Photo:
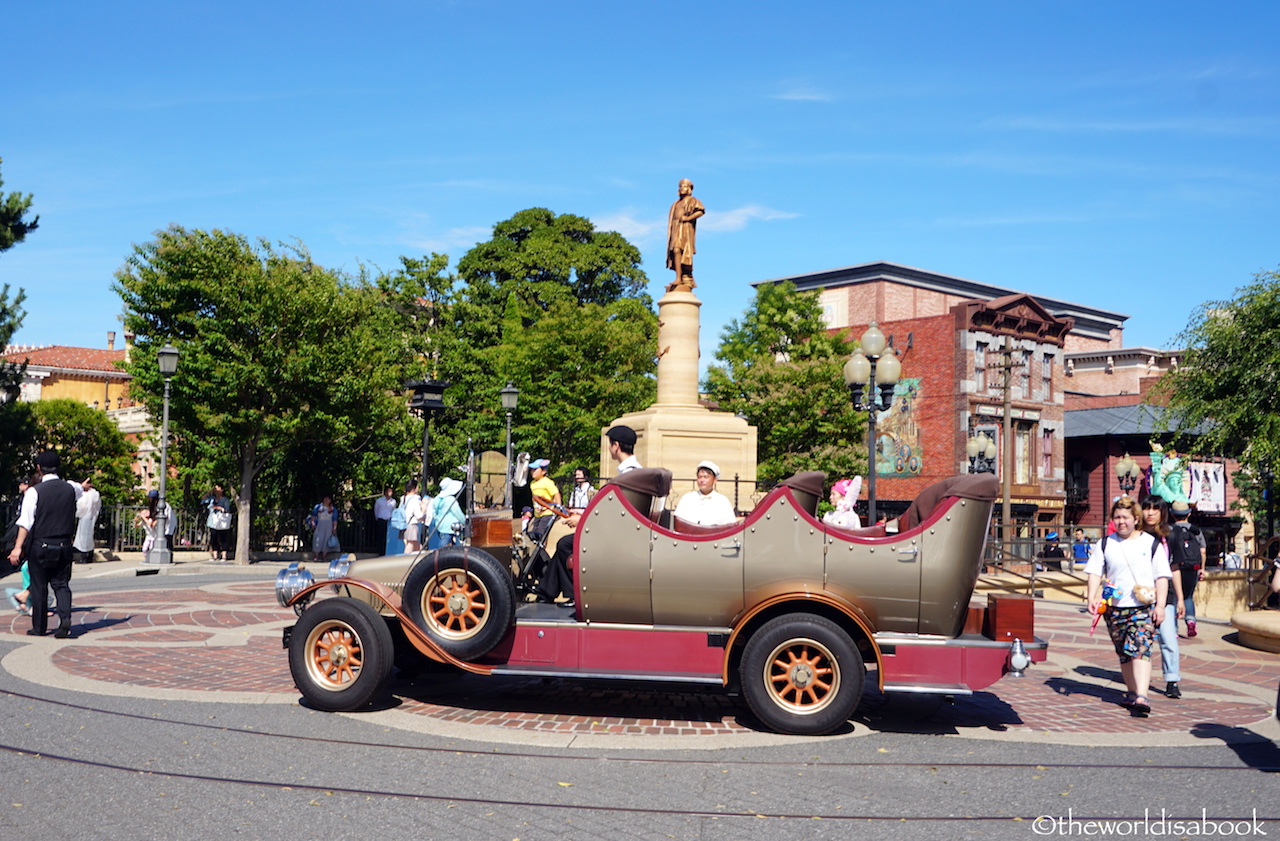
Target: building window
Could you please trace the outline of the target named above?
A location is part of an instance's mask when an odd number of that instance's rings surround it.
[[[974,352],[974,373],[975,393],[981,393],[987,391],[987,351],[988,347],[987,343],[980,342],[976,344]]]
[[[1031,396],[1030,389],[1032,356],[1030,351],[1022,351],[1019,366],[1020,395],[1022,399],[1029,400]]]
[[[1041,436],[1041,460],[1040,475],[1047,479],[1053,475],[1052,455],[1053,455],[1053,429],[1043,429]]]
[[[1043,358],[1042,369],[1042,377],[1043,401],[1047,403],[1053,401],[1054,397],[1052,379],[1053,381],[1054,357],[1052,354],[1045,354]]]
[[[1036,456],[1033,446],[1034,438],[1034,428],[1032,424],[1019,422],[1014,429],[1014,482],[1021,485],[1029,485],[1035,481],[1034,469]]]

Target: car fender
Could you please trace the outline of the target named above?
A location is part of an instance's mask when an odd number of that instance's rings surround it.
[[[416,626],[404,610],[400,595],[386,585],[368,580],[349,578],[341,578],[316,583],[300,591],[289,600],[288,606],[304,604],[320,589],[331,587],[338,593],[344,587],[357,589],[368,593],[381,601],[396,617],[407,640],[425,656],[438,662],[445,663],[474,674],[489,675],[493,667],[460,660],[441,649],[426,633]],[[351,598],[340,595],[336,598]]]
[[[825,592],[811,592],[796,591],[787,593],[780,593],[759,602],[743,613],[733,624],[733,628],[726,643],[722,679],[726,686],[730,683],[736,653],[747,642],[743,634],[748,634],[767,617],[782,615],[787,611],[778,611],[779,606],[790,604],[806,606],[795,612],[809,612],[827,616],[841,623],[851,623],[866,642],[874,658],[878,680],[883,673],[883,656],[869,621],[861,609],[851,603]],[[858,645],[859,641],[855,636],[854,643]]]

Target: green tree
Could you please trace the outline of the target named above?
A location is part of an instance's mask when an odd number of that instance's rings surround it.
[[[1280,272],[1272,271],[1256,274],[1253,282],[1237,290],[1234,299],[1209,301],[1198,306],[1177,341],[1186,351],[1181,365],[1162,376],[1153,393],[1153,399],[1167,403],[1166,423],[1172,428],[1195,433],[1195,450],[1236,456],[1244,469],[1238,477],[1246,482],[1280,472],[1280,413],[1276,407],[1276,394],[1280,392]]]
[[[105,504],[130,504],[138,502],[137,478],[132,469],[135,457],[135,448],[104,411],[92,408],[75,399],[41,400],[31,404],[37,430],[34,442],[27,455],[28,464],[34,464],[35,455],[47,449],[58,451],[61,460],[60,477],[76,480],[92,475]]]
[[[187,457],[205,462],[208,477],[235,471],[238,510],[237,559],[248,560],[250,514],[256,479],[283,452],[302,445],[326,456],[327,474],[313,478],[310,489],[296,489],[307,500],[350,479],[346,469],[373,437],[370,433],[405,417],[405,401],[398,395],[408,370],[421,355],[421,339],[408,320],[424,290],[403,277],[385,279],[381,285],[347,278],[314,264],[302,246],[279,249],[260,239],[256,244],[241,235],[171,227],[135,249],[114,285],[126,305],[125,327],[139,336],[129,367],[135,390],[155,418],[160,414],[164,383],[157,369],[156,350],[165,343],[174,343],[182,354],[178,373],[172,379],[171,419]]]
[[[513,422],[514,448],[550,457],[556,468],[598,459],[599,430],[619,415],[648,405],[653,400],[657,323],[637,249],[617,233],[596,231],[587,219],[533,207],[495,225],[493,238],[472,248],[458,263],[459,284],[452,294],[441,297],[432,342],[432,366],[423,372],[452,383],[445,396],[450,408],[433,423],[432,460],[435,464],[459,465],[469,439],[477,450],[503,448],[506,421],[497,392],[510,380],[521,391]]]
[[[0,189],[0,253],[7,250],[23,240],[29,232],[34,231],[38,226],[39,217],[35,216],[29,220],[24,219],[33,202],[32,194],[10,193],[6,194]],[[0,188],[3,188],[3,178],[0,176]]]
[[[35,440],[36,430],[35,420],[29,404],[18,402],[20,386],[25,370],[25,363],[15,364],[0,358],[0,442],[5,442],[0,448],[0,497],[4,497],[16,491],[16,482],[20,476],[31,471],[33,463],[27,458]],[[7,347],[26,315],[21,306],[25,296],[21,289],[10,299],[10,287],[6,284],[0,291],[0,348]]]
[[[494,226],[494,235],[489,241],[475,245],[459,262],[457,271],[468,287],[468,299],[476,305],[502,311],[510,294],[514,292],[526,307],[526,317],[536,320],[536,310],[545,310],[556,301],[571,299],[579,303],[607,304],[625,297],[640,297],[647,279],[641,268],[641,253],[617,232],[597,232],[589,220],[570,214],[557,215],[544,208],[529,208]]]
[[[715,357],[721,363],[709,366],[704,388],[721,410],[744,414],[758,430],[758,472],[762,479],[777,480],[802,470],[822,470],[831,475],[849,475],[866,470],[864,438],[865,418],[853,409],[841,374],[851,343],[827,332],[816,293],[800,293],[790,282],[757,286],[756,297],[741,320],[731,321],[724,331]]]

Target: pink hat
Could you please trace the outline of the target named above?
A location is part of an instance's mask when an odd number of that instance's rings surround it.
[[[847,496],[852,480],[848,479],[841,479],[836,482],[833,488],[834,491],[841,496]]]

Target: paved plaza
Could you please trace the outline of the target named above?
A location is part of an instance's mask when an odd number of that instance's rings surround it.
[[[246,568],[189,561],[164,570],[164,587],[155,586],[159,576],[136,576],[139,564],[119,562],[76,567],[76,578],[110,579],[110,589],[78,593],[71,639],[25,637],[30,620],[11,611],[0,617],[0,635],[15,645],[0,663],[5,674],[47,687],[99,695],[244,704],[299,704],[281,644],[281,630],[295,621],[294,613],[275,604],[272,579],[281,564],[261,563]],[[1240,647],[1230,626],[1201,622],[1198,638],[1181,640],[1183,699],[1165,699],[1156,656],[1150,718],[1133,718],[1118,703],[1123,688],[1105,628],[1090,634],[1090,619],[1075,606],[1043,601],[1036,604],[1036,631],[1050,642],[1048,662],[1034,666],[1025,678],[1005,678],[990,689],[953,700],[879,694],[872,679],[851,727],[831,738],[853,738],[879,732],[913,732],[983,739],[1078,745],[1194,745],[1208,738],[1280,738],[1275,712],[1280,655]],[[385,727],[480,741],[550,746],[641,749],[738,747],[795,741],[766,731],[752,720],[741,700],[715,689],[510,677],[480,677],[429,664],[419,673],[395,677],[392,699],[378,709],[356,714]],[[183,587],[181,573],[222,573],[202,576]]]

